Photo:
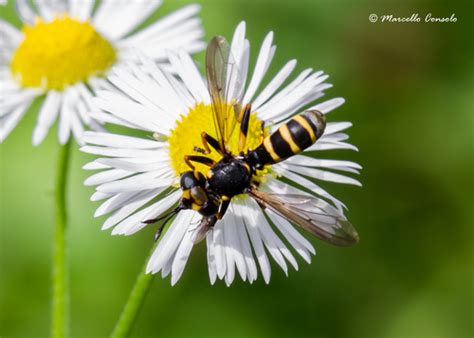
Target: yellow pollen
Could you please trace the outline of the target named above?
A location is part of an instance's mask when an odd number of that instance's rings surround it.
[[[24,38],[14,53],[10,66],[13,76],[25,87],[38,87],[62,90],[67,86],[80,81],[85,81],[92,75],[101,76],[116,60],[116,52],[112,45],[97,32],[89,22],[80,22],[65,15],[47,23],[37,19],[34,25],[23,27]]]
[[[200,103],[191,108],[187,116],[182,116],[180,121],[177,122],[177,126],[173,129],[169,138],[169,151],[172,165],[177,175],[179,175],[186,171],[191,170],[189,166],[184,161],[184,155],[195,155],[206,156],[217,162],[222,158],[211,146],[211,153],[208,155],[203,155],[193,150],[197,147],[203,148],[201,137],[201,133],[205,132],[216,139],[217,137],[213,121],[211,105],[207,105]],[[262,141],[263,136],[269,135],[266,129],[262,131],[261,122],[253,112],[250,117],[247,138],[244,153],[251,149],[255,149]],[[230,138],[228,146],[232,154],[238,154],[238,143],[240,131],[240,125],[237,123]],[[198,163],[193,162],[197,170],[206,175],[209,169],[208,166]]]

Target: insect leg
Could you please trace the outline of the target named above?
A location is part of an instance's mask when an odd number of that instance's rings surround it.
[[[165,219],[158,229],[157,230],[154,237],[155,241],[157,241],[161,235],[164,228],[170,219],[174,216],[180,211],[185,208],[181,205],[180,205],[169,212],[157,218],[153,219],[147,219],[149,220],[142,221],[142,223],[147,224],[152,224],[162,220]]]
[[[265,122],[263,121],[261,121],[261,132],[260,143],[262,143],[265,137]]]
[[[193,164],[190,162],[195,162],[200,163],[206,165],[210,167],[214,165],[215,163],[215,161],[207,157],[203,156],[185,155],[184,158],[185,163],[193,170],[195,170],[195,168]]]
[[[216,139],[205,132],[201,132],[201,140],[204,148],[194,147],[194,150],[203,154],[207,155],[211,153],[211,149],[210,146],[214,149],[220,154],[223,155],[223,152],[220,144]]]
[[[162,233],[165,226],[168,222],[175,214],[173,213],[163,222],[157,230],[154,236],[154,240],[157,241],[160,237]]]
[[[230,204],[230,198],[223,196],[221,205],[220,206],[219,210],[216,216],[218,218],[216,219],[221,219],[224,217],[225,213],[228,208]]]
[[[238,119],[240,123],[240,131],[238,144],[238,148],[239,152],[243,151],[245,147],[248,130],[249,123],[251,110],[251,105],[247,104],[242,111]]]

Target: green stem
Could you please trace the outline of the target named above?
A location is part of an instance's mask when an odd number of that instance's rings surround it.
[[[153,248],[146,260],[144,265],[136,279],[135,283],[127,301],[110,337],[113,338],[124,338],[129,336],[130,334],[138,314],[143,304],[144,299],[148,292],[154,277],[152,274],[146,274],[146,266],[149,258],[154,250]]]
[[[67,278],[66,245],[67,223],[66,200],[66,189],[71,145],[73,141],[69,140],[67,144],[61,147],[59,153],[55,191],[55,203],[56,207],[55,214],[55,226],[54,255],[52,281],[53,285],[52,296],[52,319],[51,336],[55,338],[61,338],[66,337],[68,321],[68,298],[69,296]]]

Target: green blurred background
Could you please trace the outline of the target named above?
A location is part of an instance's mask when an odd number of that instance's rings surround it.
[[[181,281],[172,288],[168,279],[156,278],[134,329],[133,336],[192,337],[473,337],[473,170],[474,163],[472,1],[331,1],[327,0],[299,1],[231,1],[201,0],[206,39],[221,33],[229,38],[240,20],[246,20],[253,60],[266,31],[273,30],[278,48],[270,73],[274,75],[289,58],[298,58],[298,70],[311,67],[329,72],[334,88],[328,91],[327,97],[344,96],[348,103],[330,115],[330,120],[351,120],[354,125],[350,132],[352,142],[360,148],[360,152],[339,151],[321,153],[322,157],[355,160],[363,165],[362,188],[332,184],[323,185],[351,207],[347,214],[360,233],[361,242],[353,248],[341,249],[311,239],[319,251],[310,266],[300,260],[300,271],[290,271],[289,279],[274,265],[271,283],[266,286],[261,277],[252,286],[237,279],[229,289],[222,282],[209,286],[204,245],[195,248]],[[50,277],[53,230],[53,185],[58,148],[55,129],[38,148],[31,147],[31,135],[35,123],[37,104],[1,146],[1,240],[0,337],[46,336],[49,332]],[[131,237],[112,237],[108,231],[99,231],[103,220],[91,218],[98,204],[88,201],[93,189],[82,184],[88,173],[80,168],[93,157],[80,153],[75,144],[69,188],[72,335],[76,337],[104,337],[108,335],[153,242],[153,227]],[[368,14],[404,16],[419,13],[422,18],[429,12],[436,16],[457,16],[457,23],[369,23]],[[152,19],[176,9],[190,1],[167,1]],[[10,4],[1,11],[1,17],[20,25]],[[203,52],[196,58],[203,64]]]

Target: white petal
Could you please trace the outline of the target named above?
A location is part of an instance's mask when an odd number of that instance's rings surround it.
[[[16,0],[15,2],[14,0],[15,8],[18,14],[22,21],[22,22],[32,24],[34,23],[35,17],[36,15],[32,9],[28,1],[29,0]]]
[[[313,182],[303,176],[292,172],[288,170],[284,169],[281,175],[289,180],[294,182],[311,191],[311,193],[318,195],[327,199],[333,202],[337,209],[341,212],[343,208],[346,208],[345,204],[340,201],[330,194],[325,190],[320,187]]]
[[[294,80],[283,89],[281,90],[267,102],[259,108],[259,113],[262,111],[273,111],[273,107],[277,105],[283,98],[294,90],[301,85],[301,84],[308,76],[312,71],[312,69],[306,69],[298,75]],[[269,119],[273,119],[272,115],[267,118]]]
[[[216,266],[215,255],[215,247],[213,239],[213,230],[209,231],[206,237],[207,254],[208,268],[209,275],[211,286],[215,283],[217,276]]]
[[[254,208],[259,211],[256,212],[257,218],[258,230],[259,230],[264,243],[266,247],[274,259],[280,266],[287,275],[287,266],[283,257],[284,255],[297,271],[298,266],[296,261],[291,253],[280,239],[275,233],[264,216],[263,212],[258,205],[253,199],[249,199],[248,203]]]
[[[214,227],[213,231],[213,239],[215,250],[215,256],[217,276],[221,279],[223,279],[226,273],[227,266],[226,265],[226,258],[225,243],[223,226],[223,222],[219,220]]]
[[[161,4],[161,0],[143,1],[128,1],[102,0],[93,18],[93,22],[100,32],[111,39],[115,40],[120,38],[128,33],[155,11]]]
[[[257,112],[259,110],[260,106],[266,102],[284,82],[295,68],[297,61],[295,60],[291,60],[285,64],[285,65],[259,95],[255,100],[252,105]]]
[[[145,208],[123,220],[113,229],[112,234],[115,235],[130,235],[136,233],[147,225],[144,221],[146,220],[153,219],[157,217],[174,205],[181,195],[181,192],[178,190],[163,198],[157,202]],[[143,203],[133,202],[133,207],[140,207],[145,204]],[[124,206],[124,207],[128,213],[131,213],[130,209],[133,208],[129,205]],[[154,196],[156,196],[164,190],[160,189],[155,192]],[[109,227],[111,223],[104,223],[104,227]],[[145,203],[146,203],[150,200],[147,195]]]
[[[113,230],[112,234],[128,234],[133,230],[137,231],[147,225],[142,223],[143,221],[157,216],[175,202],[174,195],[170,197],[165,197],[158,202],[153,204],[146,208],[136,213],[135,212],[163,192],[166,188],[159,188],[146,191],[134,192],[127,192],[118,194],[115,196],[120,196],[108,203],[106,201],[96,212],[96,214],[100,215],[106,211],[111,212],[123,200],[127,202],[111,215],[103,224],[102,229],[107,229],[116,225],[118,226]]]
[[[85,146],[81,148],[81,151],[88,153],[102,156],[115,157],[148,157],[152,158],[157,155],[158,159],[164,155],[164,152],[157,149],[155,150],[148,150],[136,149],[131,147],[121,148],[116,148],[93,146]]]
[[[266,209],[265,212],[269,216],[273,223],[279,230],[287,240],[301,256],[306,262],[311,263],[311,258],[310,253],[315,254],[315,250],[309,241],[296,230],[288,221],[269,209]]]
[[[90,119],[91,114],[100,112],[100,110],[92,103],[93,95],[90,90],[84,83],[80,82],[78,82],[74,87],[78,94],[85,107],[87,118],[86,116],[85,119]]]
[[[151,189],[164,187],[172,185],[173,180],[170,178],[158,178],[156,172],[145,172],[147,173],[140,174],[127,178],[117,181],[102,184],[97,187],[97,191],[108,193],[117,193],[127,191],[135,191]]]
[[[18,91],[24,92],[25,90],[24,88],[20,87],[20,85],[13,79],[9,76],[10,71],[7,69],[3,68],[3,69],[0,73],[1,77],[0,78],[0,91],[3,93],[7,93],[9,94],[13,92],[20,92]],[[0,101],[2,101],[6,99],[6,97],[0,97]]]
[[[97,92],[102,90],[109,91],[113,91],[117,90],[113,86],[108,80],[107,78],[99,77],[90,77],[88,80],[90,86],[93,90],[93,92]]]
[[[2,143],[24,115],[26,112],[31,102],[26,102],[21,104],[9,114],[5,116],[0,119],[0,143]]]
[[[243,86],[245,86],[249,73],[250,52],[250,43],[246,38],[244,41],[244,45],[241,57],[239,62],[242,75],[242,80]]]
[[[261,271],[265,282],[268,284],[270,280],[271,272],[270,264],[267,256],[265,252],[259,230],[258,231],[257,216],[258,211],[249,205],[247,200],[245,200],[235,209],[240,209],[240,216],[243,217],[254,251],[260,266]]]
[[[86,131],[84,134],[84,141],[90,144],[118,148],[150,149],[160,148],[165,145],[163,142],[135,137],[121,135],[104,132],[96,132]]]
[[[192,220],[195,211],[189,210],[184,210],[179,213],[169,228],[164,234],[148,263],[146,269],[147,273],[155,273],[161,270],[166,263],[173,257]]]
[[[106,193],[104,193],[96,191],[92,196],[91,195],[90,201],[99,201],[108,198],[112,196],[112,194]]]
[[[341,168],[351,168],[359,170],[363,168],[360,165],[354,162],[349,161],[333,160],[321,159],[313,158],[308,156],[304,156],[304,152],[303,155],[299,155],[293,156],[286,160],[286,163],[296,165],[312,167],[328,168],[332,168],[342,170]]]
[[[200,74],[198,69],[189,55],[189,54],[182,50],[179,52],[179,56],[181,67],[178,66],[177,70],[181,77],[186,83],[188,88],[193,94],[197,102],[210,103],[210,98],[209,93],[201,75]],[[172,61],[170,57],[170,62]]]
[[[27,90],[19,89],[12,93],[4,94],[1,95],[5,97],[0,97],[0,117],[6,115],[15,109],[20,105],[27,103],[31,103],[34,98],[40,94],[36,91],[32,90]]]
[[[21,41],[23,37],[21,32],[15,27],[8,22],[1,19],[0,20],[0,32],[2,33],[0,36],[1,37],[0,41],[3,43],[5,42],[5,38],[9,40],[8,45],[12,47],[16,47]]]
[[[71,94],[71,98],[69,104],[70,104],[71,124],[71,130],[75,138],[77,143],[82,146],[85,144],[83,140],[84,127],[80,119],[78,109],[78,105],[81,101],[80,100],[77,91],[73,88],[70,89]]]
[[[351,150],[358,151],[358,148],[351,144],[343,142],[328,142],[326,138],[326,140],[320,139],[320,141],[315,143],[310,147],[305,150],[308,151],[320,151],[324,150],[341,149],[347,149]]]
[[[165,61],[166,59],[167,51],[172,50],[176,50],[180,48],[185,49],[187,53],[193,54],[203,50],[207,46],[201,39],[204,35],[203,30],[195,30],[190,32],[183,36],[179,36],[178,38],[170,38],[163,42],[163,44],[157,43],[159,42],[149,45],[145,44],[141,50],[144,54],[155,59],[159,61]],[[163,64],[164,69],[167,64]],[[169,67],[166,68],[170,71]]]
[[[251,80],[244,96],[243,102],[251,102],[251,101],[263,78],[271,62],[272,56],[273,58],[272,48],[273,32],[269,32],[265,38],[262,44],[253,74]]]
[[[94,217],[99,217],[112,212],[124,206],[143,198],[143,195],[155,193],[155,191],[148,191],[144,192],[127,192],[121,193],[114,195],[101,204],[94,213]],[[105,225],[102,229],[106,229]],[[146,202],[142,203],[145,204]]]
[[[87,106],[86,100],[85,100],[80,96],[80,92],[81,91],[77,90],[79,96],[76,109],[79,117],[80,119],[84,124],[89,126],[92,123],[89,109]]]
[[[228,224],[228,229],[225,240],[228,251],[232,251],[232,255],[237,268],[241,278],[245,281],[247,277],[246,264],[245,259],[243,253],[243,249],[241,245],[241,233],[236,229],[240,228],[244,228],[243,222],[236,219],[235,214],[232,212],[225,216],[224,218]]]
[[[102,164],[103,163],[98,162],[98,160],[94,160],[94,161],[88,163],[83,166],[82,169],[87,170],[95,170],[106,169],[110,168],[110,166]]]
[[[161,65],[159,66],[148,58],[142,58],[140,58],[143,70],[150,76],[150,80],[146,82],[146,87],[152,87],[152,84],[159,88],[162,95],[157,97],[156,93],[153,93],[152,97],[154,97],[156,101],[160,101],[160,106],[163,108],[163,112],[167,115],[174,121],[179,115],[174,112],[177,111],[186,111],[188,105],[180,99],[180,95],[176,91],[169,79],[173,79],[173,77],[166,74],[167,70]],[[180,83],[180,87],[184,87],[184,84]],[[154,103],[158,105],[158,102]],[[205,102],[210,102],[209,100]]]
[[[174,253],[170,258],[166,264],[165,264],[161,270],[161,274],[162,278],[166,278],[171,272],[172,265],[175,257],[176,255],[176,253]]]
[[[362,186],[360,182],[352,178],[342,175],[327,171],[314,168],[311,168],[281,163],[281,165],[288,169],[292,171],[309,177],[316,178],[321,180],[333,182],[337,183],[350,184],[358,186]]]
[[[43,104],[39,112],[38,117],[37,123],[33,133],[33,145],[37,145],[41,143],[45,137],[49,129],[56,119],[58,115],[61,104],[62,98],[61,94],[59,92],[51,90],[49,91]]]
[[[69,4],[69,11],[70,15],[74,18],[76,18],[81,21],[85,21],[89,19],[90,19],[95,1],[96,0],[68,0]]]
[[[281,194],[309,195],[308,193],[297,188],[292,185],[288,184],[277,179],[267,180],[266,184],[261,187],[263,190],[267,190]],[[318,208],[325,213],[337,217],[345,218],[341,211],[340,211],[335,208],[330,204],[321,198],[317,199]]]
[[[167,161],[157,161],[148,163],[143,161],[138,162],[134,163],[132,158],[127,158],[120,160],[109,158],[101,158],[96,161],[102,164],[109,166],[113,168],[118,169],[129,171],[137,173],[154,171],[152,172],[160,173],[164,177],[169,177],[173,176],[173,174],[169,164]],[[153,161],[153,158],[145,158],[145,160],[149,161]],[[143,158],[138,158],[138,160],[142,160]]]
[[[325,142],[329,143],[336,142],[345,141],[349,139],[349,136],[345,133],[338,132],[340,133],[327,134],[323,134],[319,141],[321,142]]]
[[[144,130],[155,132],[159,132],[163,134],[166,134],[170,131],[162,126],[159,119],[159,114],[137,103],[136,103],[117,93],[109,91],[99,91],[93,101],[96,106],[128,122],[139,126]]]
[[[200,6],[196,4],[192,4],[183,7],[158,20],[154,23],[146,27],[141,31],[131,36],[128,40],[133,40],[135,41],[149,38],[155,36],[161,32],[165,31],[169,29],[174,29],[178,24],[180,22],[193,16],[199,12]]]
[[[226,268],[225,282],[228,287],[233,282],[235,275],[235,264],[234,251],[232,248],[233,239],[232,237],[233,233],[228,219],[232,217],[224,217],[224,219],[220,220],[219,223],[222,223],[222,228],[224,241],[224,245],[226,264],[227,270]]]
[[[245,44],[245,22],[240,22],[235,31],[232,41],[231,40],[230,53],[227,68],[227,95],[229,99],[241,99],[243,95],[244,85],[244,79],[247,75],[242,72],[241,62],[241,58]]]
[[[101,184],[123,178],[132,174],[134,174],[132,172],[118,169],[113,169],[111,170],[107,170],[93,175],[87,178],[83,183],[87,186],[92,186]]]
[[[182,275],[183,272],[194,244],[194,239],[196,232],[189,230],[193,226],[192,224],[200,221],[201,217],[198,213],[194,213],[190,223],[188,224],[188,228],[178,248],[174,258],[171,270],[171,285],[175,285]]]
[[[53,20],[55,15],[58,13],[63,13],[67,12],[67,5],[66,1],[62,1],[40,0],[34,0],[34,4],[35,3],[38,10],[42,17],[45,21],[49,21]]]
[[[126,55],[128,60],[134,60],[133,49],[138,50],[145,55],[152,58],[161,60],[164,52],[171,50],[178,50],[182,48],[188,53],[194,53],[189,46],[198,43],[202,43],[199,39],[204,36],[201,19],[197,17],[192,17],[183,20],[171,28],[158,32],[153,35],[143,39],[137,39],[135,34],[119,42],[117,46],[127,51]],[[128,53],[130,48],[131,53]],[[137,35],[141,33],[140,31]]]
[[[172,92],[167,88],[163,88],[146,73],[155,72],[157,67],[153,67],[146,63],[140,67],[133,63],[127,63],[126,67],[115,67],[111,76],[109,76],[109,80],[132,99],[138,103],[146,110],[152,112],[153,115],[160,117],[160,124],[166,129],[171,128],[175,123],[174,115],[169,113],[169,111],[174,111],[182,106],[176,104],[176,94]],[[144,62],[143,56],[140,60]]]
[[[320,76],[318,77],[316,73],[307,78],[297,87],[286,95],[275,105],[270,105],[270,103],[266,106],[266,110],[261,110],[260,116],[264,119],[269,119],[270,115],[276,122],[280,122],[284,121],[295,114],[299,109],[314,101],[323,95],[323,91],[332,85],[325,83],[319,84],[327,78],[327,76]]]
[[[126,127],[129,128],[143,130],[140,126],[133,124],[122,119],[107,113],[101,112],[97,112],[99,113],[91,113],[91,117],[96,121],[100,122],[102,124],[110,123],[113,124]]]
[[[352,123],[350,122],[330,122],[326,124],[326,127],[324,133],[327,134],[333,134],[342,131],[351,127],[352,127]]]
[[[314,109],[319,111],[323,113],[324,114],[328,113],[333,110],[344,104],[345,100],[342,98],[336,98],[320,103],[309,108],[307,109]]]
[[[115,168],[138,173],[141,172],[152,172],[150,171],[161,172],[165,176],[172,176],[172,173],[170,165],[168,162],[168,158],[161,160],[159,155],[157,154],[156,158],[151,157],[149,158],[144,158],[148,161],[154,161],[149,163],[145,162],[138,162],[134,163],[132,158],[119,159],[103,158],[96,160],[100,163]],[[138,160],[142,160],[142,158],[138,158]]]
[[[237,212],[237,208],[232,205],[230,207],[232,211],[235,215],[234,222],[239,224],[235,227],[239,241],[245,261],[248,281],[251,283],[257,279],[258,274],[256,264],[253,255],[246,229],[244,224],[242,224],[243,220],[242,218],[238,216]]]

